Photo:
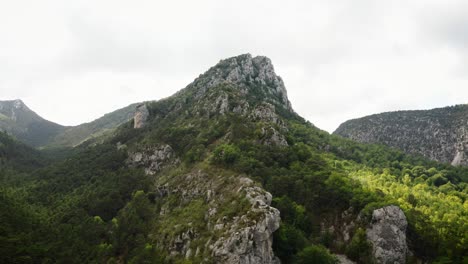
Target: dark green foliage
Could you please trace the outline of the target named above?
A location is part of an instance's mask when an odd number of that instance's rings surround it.
[[[1,206],[0,215],[0,240],[2,251],[2,263],[39,263],[49,261],[53,263],[59,262],[66,263],[88,263],[101,258],[110,258],[116,254],[115,246],[109,243],[113,240],[109,235],[110,222],[132,198],[132,193],[139,189],[146,190],[149,185],[149,180],[142,171],[124,168],[126,152],[117,151],[115,146],[106,144],[93,148],[85,149],[63,160],[24,177],[19,177],[19,173],[9,172],[12,176],[2,173],[2,181],[4,185],[0,191]],[[25,149],[29,150],[26,154],[36,157],[40,154],[21,145],[13,149],[5,148],[7,154],[20,153]],[[7,155],[13,168],[22,162],[28,162],[31,166],[36,163],[22,159],[14,160],[11,155]],[[152,252],[143,250],[141,254],[148,254]],[[127,207],[132,208],[132,202]],[[104,247],[105,242],[110,246]],[[133,222],[131,226],[137,228]],[[20,154],[13,157],[22,157]],[[21,189],[14,186],[23,186]],[[137,232],[142,232],[141,227]],[[126,215],[122,212],[122,217]]]
[[[6,134],[0,131],[0,172],[8,168],[23,172],[32,170],[45,165],[47,160],[36,150],[29,147],[22,143],[15,140]]]
[[[214,150],[213,155],[213,161],[216,163],[226,165],[231,165],[233,164],[240,158],[241,154],[239,148],[234,145],[224,144],[219,146]]]
[[[355,233],[351,241],[346,250],[346,255],[353,260],[358,262],[359,263],[371,263],[371,257],[370,259],[371,251],[371,246],[369,242],[367,241],[365,229],[359,228],[355,231]]]
[[[113,229],[111,238],[114,255],[122,256],[126,259],[130,259],[134,261],[143,257],[153,257],[154,252],[152,246],[146,242],[150,242],[149,241],[146,235],[151,226],[151,221],[155,215],[154,206],[150,201],[144,191],[138,190],[133,195],[132,199],[119,213],[115,220],[112,221]]]
[[[20,199],[19,195],[6,188],[0,188],[0,263],[36,263],[43,259],[48,249],[37,230],[47,230],[48,228],[40,222],[39,217],[24,200]]]
[[[335,240],[336,234],[322,229],[329,219],[334,219],[348,209],[354,220],[360,212],[364,220],[369,220],[373,209],[389,204],[399,204],[405,211],[409,223],[408,236],[409,242],[416,255],[431,260],[445,256],[454,261],[459,261],[466,252],[462,232],[463,228],[453,211],[466,201],[468,169],[454,167],[403,154],[402,152],[379,145],[361,144],[329,134],[316,128],[279,103],[279,95],[268,93],[269,86],[254,80],[246,80],[248,95],[241,94],[237,86],[224,83],[209,88],[201,98],[196,96],[210,79],[202,76],[186,89],[174,96],[148,105],[150,116],[146,127],[134,130],[130,121],[118,128],[113,136],[95,145],[88,141],[72,151],[56,149],[47,151],[45,162],[41,153],[30,149],[1,134],[0,155],[1,202],[0,207],[0,263],[161,263],[173,261],[158,243],[169,240],[189,226],[202,231],[206,227],[205,216],[208,206],[204,197],[181,202],[181,193],[167,194],[155,189],[157,176],[166,181],[183,170],[213,170],[228,181],[233,174],[250,177],[275,196],[272,205],[281,211],[282,225],[274,234],[274,252],[285,263],[336,263],[330,252],[318,243],[325,245],[338,253],[346,253],[360,263],[369,262],[370,251],[363,229],[356,229],[349,245],[339,247]],[[179,167],[154,177],[147,175],[140,169],[133,169],[126,166],[127,153],[160,145],[169,144],[182,162]],[[274,105],[281,122],[273,123],[263,120],[254,120],[247,114],[235,114],[232,108],[248,102],[249,110],[266,101]],[[251,205],[247,199],[236,198],[217,210],[219,216],[229,219],[247,212]],[[428,206],[421,197],[428,194],[438,194],[441,202],[453,205],[447,213],[435,221],[419,210],[422,203],[426,208],[442,211],[447,208],[437,208],[438,202]],[[273,127],[286,138],[289,146],[264,145],[264,127]],[[221,96],[229,99],[228,111],[222,114],[214,103]],[[169,211],[163,220],[157,217],[163,204],[160,199],[166,199]],[[422,190],[426,193],[412,192],[410,196],[403,192],[411,188]],[[117,150],[117,143],[127,146],[124,150]],[[220,67],[231,67],[222,63]]]
[[[310,245],[298,253],[295,259],[294,263],[299,264],[308,264],[312,263],[323,264],[334,264],[338,263],[338,261],[325,247],[318,245]]]
[[[309,243],[301,230],[293,226],[286,224],[282,224],[278,230],[274,234],[274,243],[273,248],[277,256],[285,263],[290,263],[293,261],[295,254],[305,247]]]

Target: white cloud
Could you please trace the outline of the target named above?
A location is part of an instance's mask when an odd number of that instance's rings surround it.
[[[46,118],[67,125],[90,121],[106,113],[134,102],[165,97],[184,87],[196,77],[221,59],[249,52],[255,55],[266,55],[272,59],[278,74],[283,77],[295,110],[321,128],[331,131],[348,119],[389,110],[430,108],[468,102],[468,68],[464,63],[468,57],[468,6],[462,1],[372,1],[368,0],[348,1],[169,1],[39,1],[19,1],[0,2],[0,99],[22,98],[33,109]]]

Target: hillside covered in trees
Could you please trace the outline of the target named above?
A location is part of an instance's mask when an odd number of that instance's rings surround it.
[[[436,263],[466,263],[468,254],[468,169],[409,155],[382,145],[359,143],[322,131],[296,114],[291,107],[281,78],[276,75],[269,59],[246,54],[221,61],[182,90],[167,99],[140,105],[136,111],[136,119],[123,124],[99,143],[84,143],[66,152],[42,152],[32,149],[4,134],[0,134],[0,200],[0,263],[337,263],[343,256],[357,263],[376,263],[375,245],[369,241],[368,231],[376,210],[392,204],[402,209],[407,221],[405,236],[409,251],[403,253],[407,263],[416,263],[420,260]]]

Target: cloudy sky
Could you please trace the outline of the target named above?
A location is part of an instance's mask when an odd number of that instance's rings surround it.
[[[74,125],[92,120],[106,113],[134,102],[164,98],[184,87],[196,77],[221,59],[245,53],[268,56],[272,59],[277,73],[283,77],[293,106],[298,113],[319,127],[331,132],[342,122],[352,118],[385,111],[408,109],[426,109],[468,102],[468,1],[394,0],[290,1],[256,0],[234,1],[116,1],[52,1],[0,1],[0,100],[20,98],[41,116],[64,125]]]

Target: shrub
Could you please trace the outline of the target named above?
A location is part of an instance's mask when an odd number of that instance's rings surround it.
[[[346,251],[346,255],[351,258],[351,259],[359,262],[360,263],[368,263],[368,259],[371,254],[371,246],[369,242],[367,240],[365,231],[361,228],[358,228],[355,233]]]
[[[227,165],[231,165],[235,163],[240,157],[241,156],[239,148],[237,146],[230,144],[222,144],[216,148],[213,154],[213,162]]]
[[[296,258],[295,259],[295,263],[300,264],[320,263],[323,264],[333,264],[338,263],[338,261],[335,256],[334,256],[324,247],[320,245],[312,245],[305,248],[297,254]]]

